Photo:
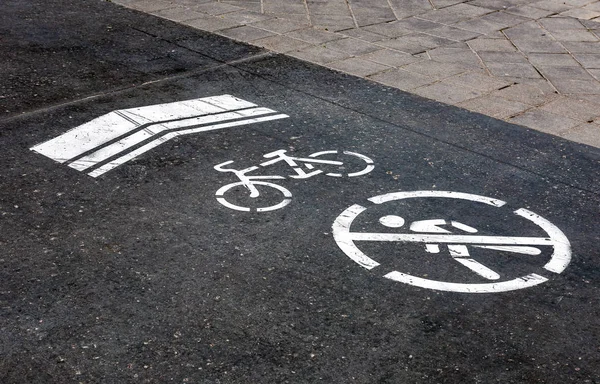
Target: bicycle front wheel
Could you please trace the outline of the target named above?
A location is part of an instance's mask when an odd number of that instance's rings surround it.
[[[337,170],[330,172],[324,174],[332,177],[355,177],[364,175],[370,172],[374,169],[374,164],[373,160],[366,156],[355,152],[347,151],[328,150],[315,153],[309,155],[310,158],[317,158],[343,161],[344,165],[340,167]],[[320,163],[318,167],[323,167]]]

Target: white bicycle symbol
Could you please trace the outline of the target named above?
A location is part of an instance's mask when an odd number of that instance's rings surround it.
[[[240,181],[225,185],[216,192],[218,202],[231,209],[248,212],[253,209],[231,203],[233,193],[240,190],[234,187],[243,186],[249,194],[249,198],[256,199],[261,195],[258,187],[265,187],[272,188],[283,196],[282,200],[275,204],[256,208],[256,212],[266,212],[276,210],[284,207],[290,203],[292,195],[289,190],[277,184],[261,180],[277,180],[286,179],[286,176],[272,175],[247,175],[261,168],[284,161],[297,173],[288,177],[296,179],[306,179],[323,173],[327,176],[334,177],[354,177],[364,175],[374,170],[373,160],[366,156],[355,152],[331,150],[318,152],[311,154],[306,158],[288,156],[285,150],[278,150],[262,156],[269,159],[258,166],[253,166],[240,170],[224,167],[234,162],[233,160],[227,161],[214,166],[214,169],[220,172],[230,172],[237,176]],[[340,154],[347,155],[358,159],[365,163],[362,169],[352,172],[326,172],[320,169],[315,169],[315,165],[328,165],[343,166],[345,162],[324,159],[321,157]],[[229,193],[229,202],[225,195]],[[299,163],[303,165],[307,171],[305,171]]]

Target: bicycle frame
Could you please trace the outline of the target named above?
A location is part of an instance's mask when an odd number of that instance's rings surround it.
[[[289,165],[298,175],[290,175],[291,178],[300,179],[309,178],[324,172],[321,170],[317,170],[308,173],[298,166],[296,161],[304,163],[309,170],[313,168],[312,164],[343,165],[343,162],[330,160],[325,160],[310,158],[306,158],[294,157],[286,155],[287,150],[278,150],[262,155],[266,158],[273,158],[273,159],[260,164],[260,166],[267,166],[283,161]]]
[[[265,180],[286,179],[282,176],[273,175],[255,176],[246,176],[246,173],[252,172],[260,168],[255,166],[240,170],[229,168],[224,168],[224,166],[235,162],[231,160],[214,166],[214,169],[220,172],[229,172],[235,174],[243,184],[250,192],[250,197],[255,198],[261,195],[251,180]]]

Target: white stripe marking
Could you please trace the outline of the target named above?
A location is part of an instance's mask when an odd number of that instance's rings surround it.
[[[128,117],[142,124],[150,122],[158,122],[177,119],[223,112],[227,110],[199,100],[189,100],[187,101],[147,106],[123,110],[119,111]]]
[[[69,166],[75,169],[82,171],[119,153],[146,140],[170,130],[184,127],[210,123],[235,119],[242,117],[257,116],[277,112],[267,108],[252,108],[254,109],[232,112],[227,112],[213,115],[198,117],[149,126],[142,130],[132,134],[116,142],[98,150],[73,162]]]
[[[519,237],[497,236],[450,235],[435,235],[413,234],[374,233],[364,233],[350,232],[346,234],[339,234],[348,240],[359,241],[385,241],[408,242],[433,243],[466,244],[497,244],[501,245],[505,244],[510,245],[547,245],[551,246],[557,244],[551,238],[535,237]]]
[[[500,275],[494,271],[482,264],[471,258],[455,258],[455,260],[479,275],[489,280],[496,280],[500,278]]]
[[[56,161],[62,163],[126,134],[143,124],[162,121],[171,119],[188,118],[196,116],[229,111],[237,109],[256,107],[255,104],[236,98],[230,95],[217,96],[135,108],[114,111],[74,128],[55,138],[35,146],[30,149]]]
[[[87,174],[93,177],[97,177],[150,150],[165,142],[166,142],[176,137],[186,135],[238,126],[267,121],[290,117],[288,115],[282,114],[275,115],[255,118],[201,127],[178,131],[168,133],[142,146],[92,171]]]
[[[231,95],[221,95],[219,96],[214,96],[201,99],[203,102],[209,103],[218,107],[225,110],[230,110],[247,108],[256,106],[256,104],[240,99]]]
[[[471,245],[474,247],[479,248],[496,250],[523,254],[532,255],[537,255],[541,254],[541,250],[539,248],[523,246],[491,246],[475,245]]]
[[[462,244],[449,244],[448,247],[450,255],[455,258],[458,257],[466,257],[470,256],[467,246]]]
[[[478,232],[477,229],[474,228],[462,223],[455,221],[451,221],[451,225],[456,228],[460,229],[466,232],[472,233],[476,233]]]
[[[115,138],[123,135],[139,126],[116,113],[109,113],[77,127],[55,138],[33,147],[30,149],[61,163],[63,163],[68,160],[90,150]]]

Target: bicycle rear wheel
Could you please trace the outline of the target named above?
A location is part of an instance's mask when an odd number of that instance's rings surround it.
[[[266,212],[276,210],[284,207],[290,203],[292,195],[290,191],[279,185],[267,182],[253,181],[252,184],[260,191],[266,187],[274,189],[279,196],[276,200],[282,200],[275,204],[272,204],[272,198],[268,198],[269,201],[264,201],[264,196],[273,194],[262,193],[263,200],[260,195],[255,199],[261,199],[252,204],[247,204],[253,207],[237,205],[239,200],[254,200],[250,195],[248,189],[245,187],[243,182],[238,182],[226,185],[220,188],[215,194],[218,202],[223,205],[231,209],[240,211],[249,212],[253,211],[260,212]]]

